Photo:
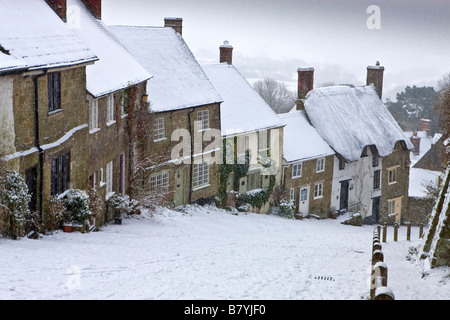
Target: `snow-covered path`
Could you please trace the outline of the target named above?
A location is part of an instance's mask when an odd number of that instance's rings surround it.
[[[339,220],[287,220],[279,217],[253,214],[235,215],[212,208],[189,207],[188,214],[167,210],[151,218],[144,216],[124,220],[122,225],[110,225],[90,234],[67,234],[60,232],[35,240],[23,239],[16,241],[0,239],[0,299],[282,299],[366,299],[368,295],[368,284],[373,226],[356,227],[341,225]],[[450,299],[450,285],[449,268],[439,269],[422,279],[420,264],[405,260],[409,246],[418,244],[417,240],[409,242],[403,240],[396,243],[390,242],[382,245],[389,271],[389,284],[398,299]],[[413,228],[412,239],[417,239],[417,229]],[[405,239],[401,229],[399,239]]]

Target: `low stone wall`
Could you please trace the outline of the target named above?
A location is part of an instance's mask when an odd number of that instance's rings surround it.
[[[434,201],[432,198],[418,197],[408,197],[408,209],[406,215],[401,219],[404,221],[409,221],[412,225],[417,226],[421,224],[427,225],[429,217],[434,205]]]

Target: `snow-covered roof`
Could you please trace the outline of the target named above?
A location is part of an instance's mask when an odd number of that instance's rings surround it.
[[[370,85],[361,87],[337,86],[318,88],[309,92],[306,97],[305,104],[305,109],[312,124],[324,140],[337,152],[350,162],[359,160],[364,147],[370,145],[375,145],[380,156],[384,157],[392,153],[397,141],[404,141],[409,149],[414,148],[386,107],[379,98],[374,87]]]
[[[174,110],[221,102],[222,99],[212,85],[182,37],[171,28],[155,27],[113,26],[108,26],[109,30],[115,34],[141,65],[153,75],[152,79],[148,81],[147,92],[149,97],[151,110],[157,112]]]
[[[222,135],[232,135],[284,126],[284,124],[278,116],[233,65],[229,65],[226,63],[203,65],[203,69],[221,96],[224,100],[221,106],[221,123]]]
[[[131,86],[149,79],[152,75],[141,66],[125,48],[115,36],[109,32],[104,24],[101,20],[95,18],[80,0],[68,0],[66,5],[80,7],[80,14],[79,27],[75,26],[73,29],[82,40],[93,49],[100,60],[93,65],[87,66],[87,89],[93,96],[98,97]]]
[[[315,128],[310,125],[305,115],[304,111],[296,111],[298,110],[287,113],[278,115],[286,125],[284,132],[283,157],[287,162],[300,161],[304,161],[331,155],[336,154],[317,132]]]
[[[23,68],[25,67],[30,69],[49,68],[73,65],[97,60],[96,55],[70,30],[66,27],[64,23],[52,9],[47,4],[44,0],[2,0],[0,3],[0,45],[7,54],[3,54],[0,58],[0,70],[5,69]]]

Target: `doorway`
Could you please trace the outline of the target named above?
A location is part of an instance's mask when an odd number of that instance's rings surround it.
[[[310,187],[308,186],[300,188],[299,203],[298,209],[299,213],[305,216],[309,214],[309,197]]]
[[[339,210],[348,210],[348,206],[349,190],[349,184],[350,180],[343,180],[345,181],[340,181],[340,206]]]

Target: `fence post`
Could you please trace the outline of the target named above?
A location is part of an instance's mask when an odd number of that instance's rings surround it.
[[[394,241],[398,241],[398,224],[396,223],[394,223]]]
[[[381,241],[386,242],[387,232],[387,227],[386,222],[383,226],[383,234],[382,238],[383,240]]]
[[[408,238],[405,240],[410,241],[411,235],[411,223],[408,222],[407,225],[407,234],[406,238]]]
[[[423,236],[423,231],[424,225],[422,224],[420,224],[419,237],[420,238],[424,237]]]
[[[381,234],[381,226],[379,225],[377,225],[377,233],[379,237]]]

